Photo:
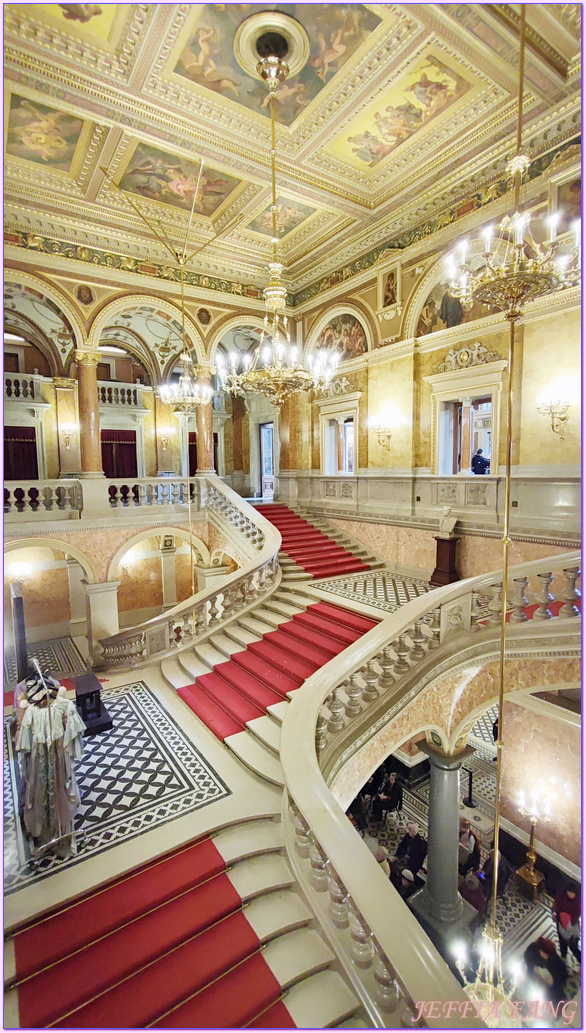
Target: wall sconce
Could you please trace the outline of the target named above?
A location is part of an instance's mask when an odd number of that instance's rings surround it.
[[[378,442],[380,446],[390,451],[392,433],[391,428],[385,427],[381,425],[373,425],[372,428],[373,432],[377,435]]]
[[[568,419],[568,411],[570,402],[565,400],[554,400],[538,399],[537,412],[548,417],[551,421],[551,429],[563,439],[565,430],[565,425]]]
[[[71,437],[76,433],[77,429],[77,425],[74,423],[64,423],[60,425],[60,429],[63,436],[65,450],[70,450],[71,444]]]
[[[537,857],[534,847],[534,838],[536,825],[539,820],[544,825],[552,819],[552,804],[554,797],[543,785],[541,781],[531,789],[529,800],[526,799],[524,791],[519,791],[517,806],[520,815],[529,818],[531,831],[525,864],[516,872],[517,884],[526,894],[531,899],[535,899],[544,883],[544,875],[534,868]]]
[[[160,438],[162,450],[164,453],[167,449],[167,447],[174,433],[174,429],[169,427],[165,427],[160,429]]]

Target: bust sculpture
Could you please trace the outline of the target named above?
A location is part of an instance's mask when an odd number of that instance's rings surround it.
[[[452,506],[444,506],[442,509],[439,524],[439,530],[442,535],[448,535],[453,533],[457,518],[452,516]]]

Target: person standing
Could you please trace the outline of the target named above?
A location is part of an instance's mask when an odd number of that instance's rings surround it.
[[[479,448],[472,457],[471,466],[472,473],[479,475],[487,473],[490,466],[490,460],[485,457],[483,453],[483,449]]]
[[[553,908],[553,916],[556,923],[561,957],[565,960],[569,948],[580,964],[581,961],[581,951],[579,945],[580,935],[581,902],[578,888],[575,883],[571,882],[559,890],[555,898]]]

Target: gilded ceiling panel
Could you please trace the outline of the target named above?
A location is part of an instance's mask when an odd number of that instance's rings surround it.
[[[136,148],[119,183],[122,189],[133,194],[190,211],[197,191],[194,212],[210,217],[240,184],[240,180],[205,166],[202,172],[198,190],[199,164],[162,151],[140,142]]]
[[[6,147],[6,152],[12,156],[42,164],[55,170],[70,172],[84,122],[80,119],[40,103],[31,101],[16,94],[11,94]]]
[[[279,123],[290,126],[324,88],[334,76],[369,38],[370,34],[379,26],[381,19],[364,5],[360,4],[329,4],[284,5],[274,4],[263,5],[261,10],[273,10],[287,14],[298,20],[305,29],[310,42],[310,57],[305,67],[276,90],[276,112]],[[187,44],[180,54],[174,69],[176,74],[207,90],[236,102],[258,113],[269,114],[266,86],[243,70],[234,53],[234,44],[237,31],[242,22],[260,7],[256,4],[205,4],[198,18]]]
[[[276,226],[279,237],[283,237],[306,221],[309,216],[315,213],[316,209],[297,201],[292,201],[279,195],[276,200]],[[272,237],[272,211],[270,205],[249,224],[248,229]]]

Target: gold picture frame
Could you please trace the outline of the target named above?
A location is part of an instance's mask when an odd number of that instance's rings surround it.
[[[401,294],[402,290],[401,263],[396,260],[387,264],[378,272],[377,283],[377,311],[389,317],[401,308],[402,300]]]
[[[561,216],[557,226],[557,234],[560,235],[571,232],[573,223],[581,218],[581,166],[579,162],[559,174],[552,177],[549,183],[548,202],[548,214],[559,213]]]

